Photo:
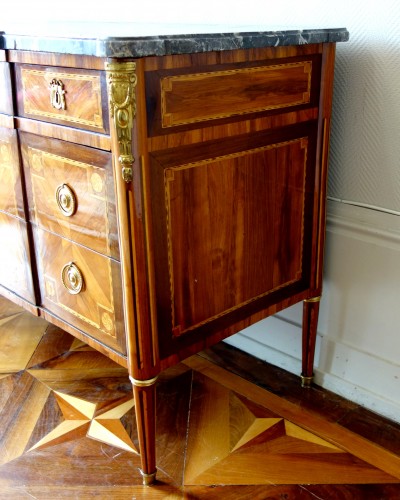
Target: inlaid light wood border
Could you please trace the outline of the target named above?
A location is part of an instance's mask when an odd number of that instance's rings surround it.
[[[162,127],[165,128],[191,124],[202,121],[213,120],[251,113],[259,112],[307,104],[310,102],[311,92],[312,61],[301,61],[292,63],[278,64],[220,71],[168,76],[161,79],[161,109]],[[268,103],[269,97],[265,94],[265,104],[260,106],[255,106],[250,99],[248,105],[241,110],[230,102],[227,106],[222,95],[221,98],[221,111],[218,113],[208,113],[205,111],[198,115],[194,114],[188,119],[181,119],[176,116],[174,112],[168,109],[167,94],[173,93],[175,83],[198,82],[199,88],[206,79],[228,79],[233,76],[238,76],[242,79],[251,78],[252,74],[265,72],[266,74],[278,70],[285,70],[289,73],[282,80],[286,79],[290,81],[290,70],[300,68],[304,69],[306,87],[303,92],[299,91],[302,97],[285,102]],[[224,88],[229,88],[229,83],[227,82]],[[206,91],[203,98],[206,99]],[[184,96],[183,92],[180,97]]]

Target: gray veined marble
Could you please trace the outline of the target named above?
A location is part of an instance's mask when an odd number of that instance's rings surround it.
[[[54,25],[30,27],[18,26],[3,27],[4,32],[0,34],[0,47],[10,49],[44,51],[104,57],[131,57],[138,58],[142,57],[230,50],[278,46],[347,41],[350,33],[344,28],[333,29],[277,30],[264,30],[258,26],[234,27],[235,31],[223,32],[223,26],[177,25],[147,25],[116,23],[99,23],[95,24],[75,23],[66,25]]]

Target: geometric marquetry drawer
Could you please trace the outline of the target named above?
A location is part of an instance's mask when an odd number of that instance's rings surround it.
[[[30,134],[21,134],[21,146],[27,186],[31,220],[39,226],[108,256],[119,259],[114,188],[112,173],[112,158],[110,153],[82,146],[70,144],[66,148],[66,143],[62,141],[34,136]]]
[[[34,227],[34,241],[37,254],[38,274],[42,307],[58,317],[103,343],[113,349],[125,353],[121,307],[120,264],[115,261],[47,231]]]
[[[102,83],[105,74],[99,71],[31,65],[16,66],[18,110],[18,114],[40,120],[103,133],[108,133],[108,119],[107,102],[102,93]]]

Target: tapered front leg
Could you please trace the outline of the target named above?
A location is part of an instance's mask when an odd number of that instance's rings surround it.
[[[136,380],[131,377],[135,401],[136,420],[138,433],[139,445],[141,460],[141,472],[143,479],[143,485],[151,485],[156,479],[156,451],[155,447],[156,425],[156,377],[152,379],[144,381]]]
[[[302,367],[301,380],[302,387],[310,387],[313,379],[313,372],[315,348],[319,310],[319,307],[321,296],[316,297],[304,300],[303,305],[302,343]]]

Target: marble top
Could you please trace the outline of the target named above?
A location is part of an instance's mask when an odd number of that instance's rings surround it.
[[[51,24],[30,26],[14,24],[3,26],[0,35],[0,48],[52,52],[103,57],[136,58],[141,57],[253,48],[347,41],[350,35],[345,28],[315,29],[269,28],[265,26],[198,25],[113,23],[71,23],[65,24],[53,23]]]

